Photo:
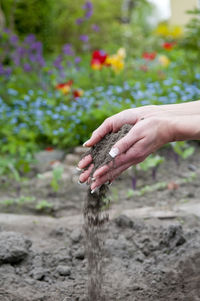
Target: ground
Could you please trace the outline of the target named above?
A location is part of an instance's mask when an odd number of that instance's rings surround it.
[[[152,178],[151,171],[138,173],[137,192],[133,194],[132,187],[132,168],[123,174],[110,188],[111,207],[110,212],[110,221],[104,230],[105,249],[104,266],[105,273],[104,286],[106,301],[167,301],[195,301],[200,300],[200,217],[200,165],[199,146],[197,146],[195,154],[187,160],[179,160],[179,164],[172,157],[164,153],[166,159],[164,164],[157,171],[156,179]],[[85,258],[82,210],[87,187],[77,184],[78,172],[75,168],[75,163],[81,155],[81,149],[76,149],[74,155],[68,155],[62,163],[64,168],[63,182],[56,193],[53,189],[51,183],[52,173],[39,165],[42,178],[32,176],[21,184],[15,183],[11,180],[3,178],[0,193],[0,301],[52,301],[87,301],[86,293],[87,285],[87,262]],[[43,200],[47,202],[41,207],[36,207]]]

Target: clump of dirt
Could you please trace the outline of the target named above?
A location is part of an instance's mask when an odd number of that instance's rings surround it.
[[[106,299],[103,286],[103,268],[104,264],[103,260],[104,256],[104,238],[103,231],[105,223],[108,221],[108,214],[105,213],[103,209],[105,200],[109,189],[107,184],[103,184],[99,189],[99,190],[92,194],[90,188],[88,188],[87,195],[84,208],[84,224],[86,243],[86,255],[88,262],[88,301],[105,301]],[[118,132],[114,133],[113,132],[108,134],[100,141],[86,153],[86,155],[90,154],[92,156],[93,160],[94,167],[91,173],[90,177],[92,178],[95,171],[100,167],[114,160],[109,154],[111,149],[114,144],[128,133],[132,126],[127,124],[125,124]]]

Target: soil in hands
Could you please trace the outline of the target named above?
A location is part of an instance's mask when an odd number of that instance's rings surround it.
[[[108,215],[105,210],[103,210],[106,204],[106,198],[108,191],[108,185],[104,183],[95,193],[91,194],[90,188],[88,188],[87,195],[84,208],[84,226],[86,242],[86,255],[88,262],[88,301],[105,301],[106,299],[103,283],[104,275],[103,269],[104,263],[104,235],[103,235],[106,223],[108,220]],[[126,123],[119,131],[115,133],[109,133],[100,141],[86,153],[86,155],[90,154],[92,156],[93,160],[94,167],[91,173],[90,177],[92,178],[95,171],[100,167],[114,160],[109,154],[111,149],[114,144],[128,133],[132,126],[127,124]]]

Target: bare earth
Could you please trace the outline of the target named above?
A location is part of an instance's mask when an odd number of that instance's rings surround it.
[[[158,171],[156,180],[152,179],[150,170],[145,173],[140,171],[138,177],[138,192],[146,185],[154,185],[158,182],[166,182],[167,186],[159,188],[152,192],[148,192],[133,196],[129,191],[132,187],[132,171],[129,170],[111,186],[111,198],[110,221],[105,231],[105,247],[106,253],[104,260],[105,268],[104,287],[108,301],[195,301],[200,300],[200,193],[200,161],[199,148],[198,146],[195,155],[177,165],[173,158],[166,157],[165,163]],[[50,185],[51,173],[47,171],[43,180],[34,177],[30,179],[20,187],[15,183],[10,182],[2,183],[0,191],[0,244],[0,301],[52,301],[87,301],[86,293],[87,281],[87,263],[84,249],[82,209],[87,187],[77,184],[78,174],[73,165],[70,167],[68,162],[63,175],[63,183],[59,191],[55,193]],[[18,198],[22,196],[35,196],[35,201],[9,204],[5,200]],[[38,211],[35,204],[44,199],[53,204],[52,208],[48,208]]]

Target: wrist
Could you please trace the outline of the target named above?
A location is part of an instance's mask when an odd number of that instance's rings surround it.
[[[170,136],[171,142],[174,141],[193,140],[200,140],[200,115],[193,115],[192,117],[188,115],[186,116],[174,116],[173,120],[171,120],[169,128],[170,128]]]

